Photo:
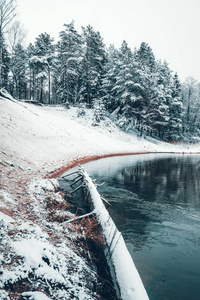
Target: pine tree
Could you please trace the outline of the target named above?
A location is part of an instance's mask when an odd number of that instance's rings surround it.
[[[32,75],[32,79],[31,77],[33,87],[32,98],[41,102],[43,101],[43,93],[44,79],[47,79],[46,73],[45,71],[46,63],[45,59],[41,58],[35,54],[36,55],[31,56],[31,57],[29,60],[29,64],[31,71]]]
[[[82,27],[82,35],[78,34],[74,27],[74,22],[64,25],[64,29],[60,32],[60,36],[56,48],[50,35],[46,33],[40,34],[36,39],[34,45],[30,44],[26,51],[19,43],[12,50],[12,55],[10,56],[5,45],[2,28],[5,28],[5,20],[0,19],[0,85],[6,87],[14,97],[21,99],[25,98],[36,99],[43,103],[63,103],[67,106],[79,103],[94,108],[94,124],[98,124],[105,114],[105,109],[111,113],[111,118],[115,120],[122,129],[136,131],[141,135],[151,135],[162,139],[171,140],[179,139],[182,135],[188,139],[195,135],[199,136],[200,128],[200,84],[191,78],[184,83],[181,91],[181,85],[177,74],[173,75],[166,62],[156,61],[152,50],[148,44],[144,42],[133,53],[124,40],[119,50],[110,45],[107,53],[100,33],[95,31],[91,26]],[[3,0],[0,4],[0,10],[5,9],[5,3],[8,6],[7,16],[9,23],[13,16],[14,8],[12,0]],[[86,109],[81,106],[78,114],[83,114]]]
[[[50,103],[51,85],[51,69],[52,63],[54,56],[54,49],[53,40],[50,36],[50,35],[45,32],[45,33],[41,34],[36,38],[35,47],[35,62],[37,66],[37,73],[36,78],[40,83],[40,97],[39,95],[40,102],[44,102],[44,98],[43,94],[44,86],[46,79],[48,82],[48,103]]]
[[[143,42],[138,50],[136,49],[134,53],[134,76],[135,80],[134,91],[136,99],[135,103],[135,107],[137,118],[136,123],[136,127],[139,131],[141,135],[151,134],[156,131],[160,133],[160,127],[162,122],[159,118],[159,94],[156,88],[156,63],[154,55],[152,49],[148,45],[148,44]]]
[[[2,87],[6,89],[7,91],[9,88],[9,79],[10,61],[10,56],[7,50],[7,48],[4,42],[4,40],[3,43],[1,46],[1,52],[2,50],[1,57],[1,64],[0,73],[1,71],[0,80],[1,80],[0,87]],[[3,39],[3,37],[2,36],[2,41]]]
[[[148,44],[144,42],[142,42],[139,49],[138,49],[136,53],[137,61],[139,61],[140,65],[143,70],[145,69],[147,70],[148,68],[150,72],[154,72],[155,70],[156,63],[155,61],[155,57],[152,50]]]
[[[112,44],[108,49],[107,55],[106,58],[105,71],[102,79],[102,83],[101,90],[102,100],[104,104],[106,109],[111,112],[117,108],[120,104],[116,102],[115,92],[113,92],[113,87],[115,86],[116,82],[116,77],[118,73],[118,66],[119,52]]]
[[[28,87],[29,93],[29,99],[31,100],[35,100],[35,90],[36,82],[35,78],[37,69],[35,59],[34,61],[35,53],[35,49],[34,45],[30,43],[27,48],[27,53],[28,61],[29,73],[28,71],[29,77],[29,81],[28,79],[29,85],[29,89]]]
[[[158,135],[161,139],[166,138],[167,138],[167,134],[170,118],[170,113],[169,106],[172,101],[172,74],[171,76],[172,71],[170,70],[166,61],[165,60],[163,64],[160,60],[157,63],[157,70],[155,74],[154,88],[156,100],[154,106],[156,114],[155,123],[153,127],[156,129]]]
[[[180,139],[182,132],[182,127],[183,109],[183,105],[181,97],[181,85],[177,74],[176,72],[171,81],[172,96],[169,102],[169,114],[168,133],[168,139],[171,140],[176,140]]]
[[[101,98],[101,94],[102,80],[104,72],[104,67],[106,55],[105,51],[105,47],[103,43],[102,37],[101,37],[99,32],[95,32],[91,26],[87,26],[86,28],[82,27],[83,51],[81,64],[80,69],[81,67],[80,88],[80,101],[86,102],[89,107],[91,107],[94,100]]]
[[[57,47],[58,49],[58,55],[57,59],[58,65],[58,72],[61,75],[58,82],[55,78],[54,87],[57,85],[56,92],[58,98],[60,102],[64,103],[68,103],[75,104],[78,100],[78,91],[79,87],[78,83],[79,77],[79,63],[81,52],[81,40],[80,36],[77,32],[74,27],[74,23],[73,21],[69,24],[65,24],[64,27],[65,28],[60,34],[60,40]]]
[[[134,81],[133,74],[132,76],[133,60],[133,56],[131,50],[128,46],[125,40],[123,42],[120,49],[120,60],[118,65],[119,67],[119,72],[117,77],[115,89],[118,87],[118,97],[120,97],[120,101],[123,106],[125,106],[135,100],[133,93]]]
[[[136,120],[136,116],[135,103],[137,99],[135,92],[136,88],[135,83],[134,71],[133,54],[125,40],[123,42],[119,51],[119,54],[116,66],[116,70],[117,70],[115,78],[116,82],[112,90],[114,96],[117,102],[120,107],[121,115],[119,122],[120,126],[121,127],[127,130],[135,127]]]
[[[23,48],[20,44],[17,44],[15,48],[13,49],[13,53],[11,61],[11,68],[13,76],[13,81],[14,83],[12,95],[16,98],[21,99],[26,99],[27,95],[27,76],[26,72],[28,64],[27,54]]]
[[[101,120],[104,120],[105,116],[105,107],[102,101],[103,100],[95,100],[93,104],[94,112],[94,120],[93,124],[94,126],[98,125],[98,122],[99,124]]]

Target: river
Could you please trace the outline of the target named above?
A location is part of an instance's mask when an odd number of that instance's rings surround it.
[[[122,233],[129,251],[139,272],[148,294],[151,300],[200,300],[200,155],[189,155],[149,154],[147,155],[139,155],[115,157],[102,159],[88,163],[83,166],[92,178],[95,178],[98,183],[105,183],[97,189],[112,205],[109,209],[109,211],[118,228]]]

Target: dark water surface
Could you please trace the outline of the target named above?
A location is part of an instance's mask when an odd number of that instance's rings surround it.
[[[98,183],[106,182],[98,190],[112,205],[109,211],[118,228],[122,233],[128,248],[142,279],[149,296],[151,300],[200,300],[200,155],[158,155],[140,155],[108,158],[85,164],[84,167],[92,178],[96,178]]]

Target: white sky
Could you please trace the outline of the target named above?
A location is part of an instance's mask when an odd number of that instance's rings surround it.
[[[200,82],[200,0],[17,0],[18,19],[28,31],[27,38],[27,43],[31,42],[34,43],[36,37],[40,34],[45,32],[49,33],[52,37],[57,38],[59,33],[63,28],[64,23],[68,24],[75,19],[75,27],[80,34],[82,26],[90,25],[97,31],[99,31],[106,45],[113,44],[119,48],[123,40],[126,40],[131,49],[138,48],[143,41],[148,43],[157,59],[166,60],[172,70],[177,72],[182,82],[187,76],[192,76]]]

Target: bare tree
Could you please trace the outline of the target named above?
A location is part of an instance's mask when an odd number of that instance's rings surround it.
[[[12,56],[13,52],[13,51],[17,44],[21,44],[24,40],[26,37],[26,32],[23,28],[20,22],[21,21],[15,21],[7,32],[8,42],[9,50]]]
[[[8,24],[12,21],[16,14],[15,15],[16,4],[15,0],[0,0],[0,89],[2,86],[2,71],[3,53],[3,35]]]
[[[192,77],[188,77],[182,86],[182,94],[183,104],[185,108],[185,113],[183,123],[184,121],[184,131],[185,133],[189,132],[197,135],[200,128],[200,84],[197,80]]]

